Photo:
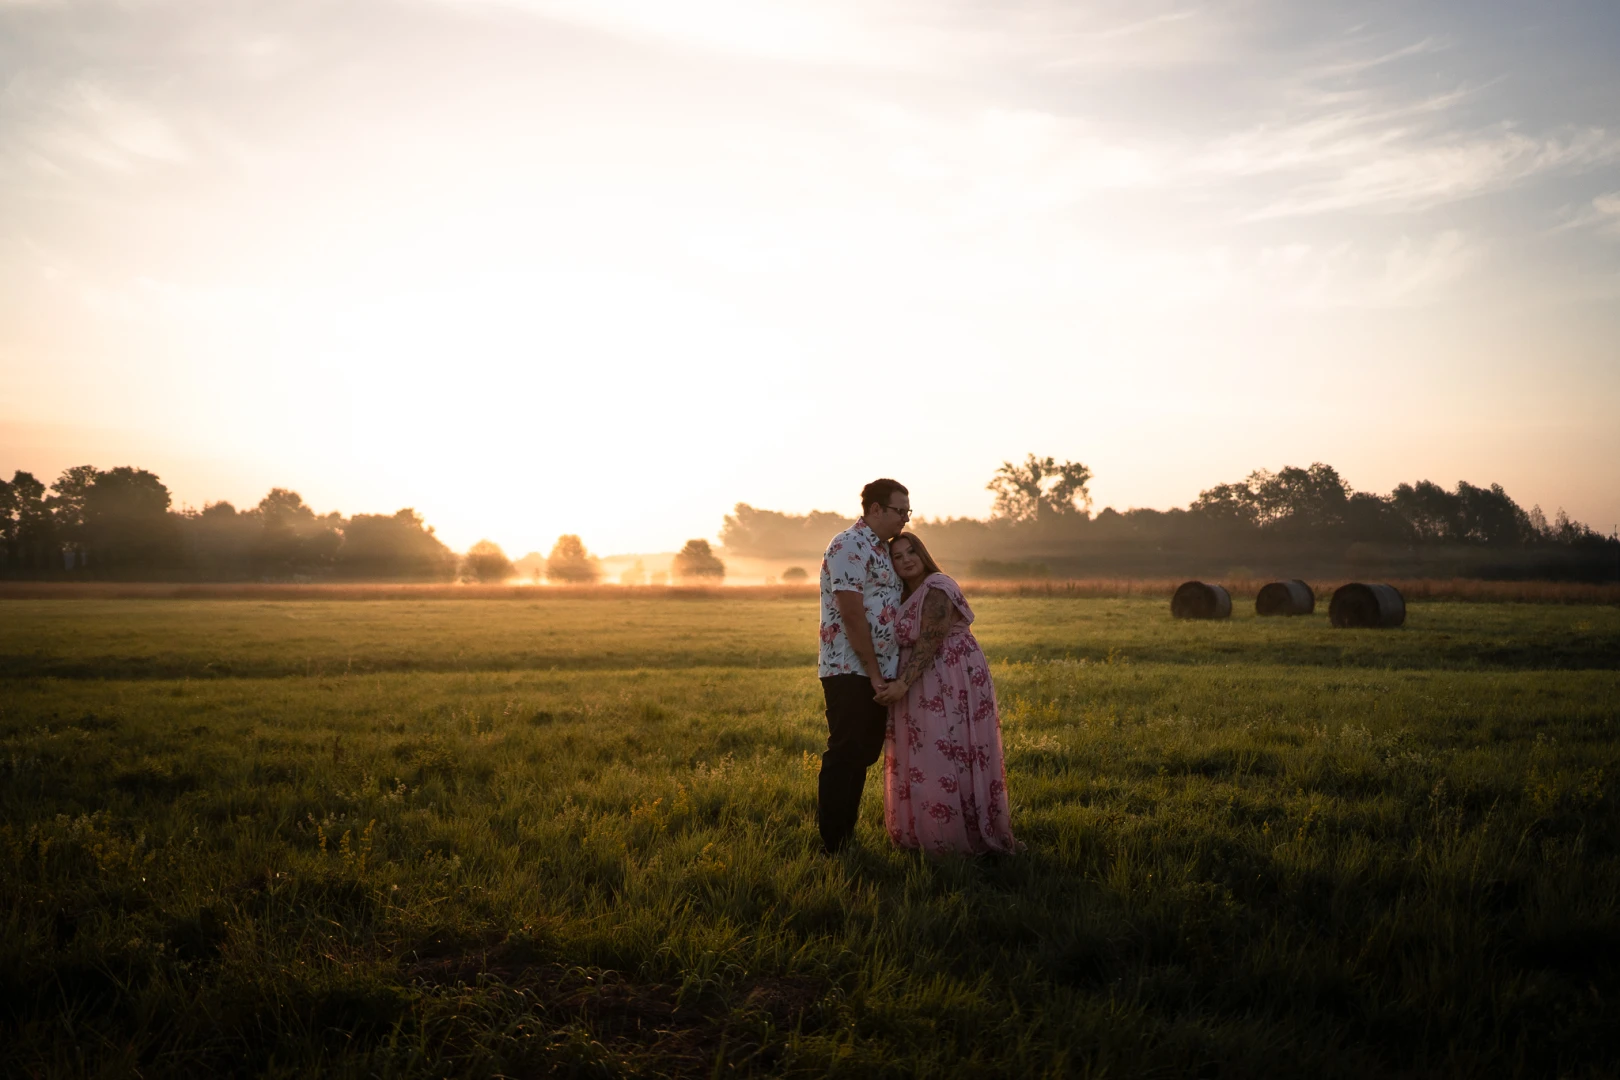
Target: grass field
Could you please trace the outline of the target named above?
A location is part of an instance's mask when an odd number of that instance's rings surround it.
[[[985,597],[975,607],[1002,701],[1014,827],[1029,851],[1005,861],[929,860],[887,848],[874,770],[857,849],[831,860],[814,852],[814,775],[824,730],[814,669],[814,598],[773,595],[364,601],[9,599],[0,613],[0,1075],[428,1075],[1611,1076],[1620,1070],[1620,746],[1620,608],[1416,602],[1402,631],[1331,631],[1324,618],[1176,624],[1162,600]]]

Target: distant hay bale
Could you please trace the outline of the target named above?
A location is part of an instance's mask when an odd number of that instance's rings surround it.
[[[1315,601],[1314,591],[1304,580],[1294,579],[1287,581],[1270,582],[1261,588],[1256,598],[1255,607],[1258,616],[1285,616],[1310,614],[1314,611]]]
[[[1172,599],[1171,610],[1173,617],[1187,619],[1224,619],[1230,617],[1232,608],[1230,595],[1224,587],[1196,581],[1188,581],[1177,587]]]
[[[1336,590],[1330,602],[1330,623],[1337,628],[1391,628],[1403,625],[1406,613],[1404,599],[1394,587],[1386,584],[1349,583]]]

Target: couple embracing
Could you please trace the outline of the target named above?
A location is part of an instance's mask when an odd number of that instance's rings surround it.
[[[941,572],[919,539],[903,529],[911,514],[908,489],[892,479],[878,479],[862,489],[862,517],[831,541],[822,564],[819,672],[824,691],[829,734],[819,776],[818,823],[825,850],[833,853],[848,843],[855,829],[868,766],[885,757],[884,824],[896,846],[939,854],[1011,853],[1019,848],[1010,831],[999,716],[986,658],[969,628],[974,616],[957,584]]]

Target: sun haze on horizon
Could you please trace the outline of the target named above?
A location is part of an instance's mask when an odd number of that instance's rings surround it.
[[[862,482],[899,476],[923,515],[985,515],[993,468],[1032,451],[1088,463],[1096,505],[1172,507],[1259,467],[1331,462],[1355,488],[1383,492],[1406,480],[1500,482],[1524,506],[1560,507],[1607,533],[1620,511],[1620,120],[1620,10],[1610,3],[1370,5],[1355,12],[1268,2],[1015,5],[604,0],[362,0],[346,5],[11,0],[0,17],[0,465],[52,478],[70,464],[139,465],[160,473],[179,503],[256,502],[271,485],[295,488],[318,511],[385,512],[412,505],[458,550],[487,535],[515,555],[579,532],[593,551],[668,551],[715,530],[732,504],[851,513]]]

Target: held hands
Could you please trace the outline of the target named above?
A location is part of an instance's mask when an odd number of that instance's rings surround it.
[[[902,678],[887,682],[875,695],[875,701],[884,705],[893,705],[903,700],[908,689],[908,685]],[[875,677],[873,680],[874,688],[877,688],[879,680]]]

